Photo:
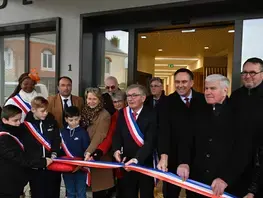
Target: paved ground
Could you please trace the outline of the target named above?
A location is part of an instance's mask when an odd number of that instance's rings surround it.
[[[160,183],[157,187],[156,189],[155,187],[155,198],[163,198],[163,196],[161,192],[162,192],[162,184]],[[60,198],[65,198],[65,187],[63,182],[62,180],[61,189]],[[30,198],[31,197],[29,191],[29,186],[27,185],[25,189],[26,194],[26,198]],[[186,198],[185,192],[184,189],[181,193],[180,198]],[[87,198],[92,198],[92,194],[91,192],[87,192]]]

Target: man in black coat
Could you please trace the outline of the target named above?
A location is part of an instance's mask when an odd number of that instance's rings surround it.
[[[214,74],[207,77],[205,81],[205,97],[207,104],[207,106],[197,113],[193,115],[191,126],[189,126],[179,144],[179,150],[178,155],[180,163],[176,173],[184,179],[188,178],[190,172],[190,178],[212,186],[213,193],[217,196],[222,195],[224,191],[228,186],[232,185],[236,174],[232,172],[232,158],[234,155],[234,147],[236,144],[237,135],[240,131],[237,130],[237,125],[233,113],[231,105],[229,103],[227,95],[230,82],[226,77],[219,74]],[[188,191],[187,197],[194,198],[205,196],[198,195]]]
[[[169,171],[176,174],[177,166],[179,165],[178,158],[178,144],[180,141],[181,136],[185,134],[185,130],[192,124],[190,119],[194,112],[200,107],[200,108],[206,104],[203,94],[197,92],[192,88],[194,83],[194,77],[193,73],[189,69],[182,68],[178,70],[174,74],[175,79],[175,83],[176,91],[170,95],[169,95],[159,113],[160,114],[159,125],[160,129],[158,141],[158,151],[161,156],[160,161],[158,165],[158,169],[165,171]],[[171,184],[165,182],[163,189],[165,198],[171,198],[178,197],[180,193],[181,188]]]
[[[245,142],[237,154],[243,160],[235,167],[242,171],[242,173],[238,179],[238,181],[234,187],[233,192],[238,196],[242,197],[246,195],[249,191],[249,187],[253,178],[255,177],[254,173],[255,173],[257,158],[257,154],[259,149],[263,144],[263,127],[262,123],[263,101],[263,61],[258,58],[250,58],[245,62],[243,66],[243,70],[241,73],[241,78],[243,85],[242,87],[234,91],[231,96],[230,101],[233,107],[234,113],[240,123],[240,128],[244,129],[244,133],[239,135],[245,136],[244,137]],[[258,187],[259,191],[256,197],[263,197],[263,185],[262,181],[257,185],[262,185]],[[252,192],[248,197],[251,198],[255,196]]]
[[[157,119],[153,109],[147,107],[143,105],[146,98],[146,91],[144,87],[140,85],[135,84],[128,87],[126,92],[127,96],[128,107],[120,110],[118,118],[116,127],[116,131],[113,137],[113,146],[112,144],[115,159],[119,162],[126,161],[125,165],[136,164],[145,165],[143,166],[152,167],[153,165],[153,151],[155,146],[154,144],[156,137],[156,132],[157,128],[156,119]],[[154,182],[153,178],[133,171],[125,170],[123,177],[120,181],[120,197],[125,198],[133,198],[138,197],[138,192],[140,192],[140,198],[153,198]],[[133,127],[127,127],[129,126],[135,126]],[[141,138],[135,138],[139,136]],[[133,130],[136,128],[138,130]]]

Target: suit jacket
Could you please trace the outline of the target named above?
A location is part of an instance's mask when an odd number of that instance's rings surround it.
[[[192,90],[192,98],[190,102],[190,107],[188,108],[182,100],[179,94],[175,92],[169,95],[166,101],[164,107],[160,111],[160,116],[159,125],[160,131],[158,141],[158,148],[159,154],[169,154],[168,166],[170,171],[175,172],[178,165],[177,150],[178,152],[178,142],[180,142],[180,138],[184,135],[185,131],[191,123],[191,116],[200,109],[202,110],[203,106],[206,105],[206,102],[203,94]]]
[[[140,164],[144,164],[152,167],[152,154],[155,147],[154,143],[155,143],[157,131],[157,119],[155,111],[146,106],[144,106],[138,117],[136,121],[141,131],[144,135],[144,145],[141,147],[138,146],[132,137],[125,120],[124,115],[123,108],[119,113],[117,121],[116,129],[115,133],[113,137],[113,152],[120,150],[123,146],[123,155],[128,160],[132,158],[136,158]]]
[[[63,128],[63,107],[60,95],[58,94],[54,96],[49,96],[48,99],[49,102],[48,111],[54,115],[55,119],[58,123],[58,125],[60,129]],[[84,105],[84,102],[82,98],[77,96],[71,95],[71,99],[72,105],[78,107],[80,113]]]

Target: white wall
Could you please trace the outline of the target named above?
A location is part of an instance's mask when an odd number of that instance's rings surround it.
[[[191,1],[189,0],[34,0],[32,5],[22,5],[22,0],[8,0],[8,4],[6,8],[0,10],[0,25],[4,24],[25,21],[32,20],[49,18],[54,17],[62,17],[61,51],[61,75],[66,75],[70,76],[73,80],[73,94],[78,94],[79,74],[79,46],[80,14],[87,13],[102,11],[136,7],[159,4],[169,3],[183,1]],[[67,71],[69,63],[72,65],[73,71],[71,72]]]

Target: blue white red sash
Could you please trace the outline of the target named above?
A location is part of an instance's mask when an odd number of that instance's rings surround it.
[[[70,151],[67,146],[63,138],[62,134],[60,134],[61,138],[61,144],[62,148],[64,151],[67,157],[72,158],[74,158],[74,156]],[[83,169],[87,172],[87,177],[86,184],[89,186],[91,186],[91,173],[89,168],[87,167],[85,167],[81,169]]]
[[[46,150],[51,151],[51,145],[48,139],[45,137],[44,136],[40,131],[39,133],[39,129],[29,122],[25,121],[24,122],[25,126],[26,125],[30,132],[37,141],[43,146],[44,146]]]
[[[132,137],[138,146],[141,147],[144,145],[144,136],[134,118],[132,114],[131,108],[128,106],[126,107],[125,107],[123,111],[124,111],[124,115],[126,123],[128,127],[130,133]],[[158,160],[158,156],[156,152],[154,152],[153,157],[153,164],[154,168],[157,168]],[[157,185],[158,181],[155,177],[154,180],[155,186]]]
[[[14,136],[7,132],[0,132],[0,136],[5,135],[9,135],[10,136],[18,143],[22,150],[24,150],[24,146],[18,138]]]
[[[131,108],[128,106],[123,109],[123,110],[126,123],[130,133],[132,137],[138,146],[141,147],[144,145],[144,136],[134,118],[132,114]]]
[[[26,114],[31,110],[31,106],[30,104],[23,100],[19,94],[15,95],[17,96],[12,97],[13,100],[22,111]]]

